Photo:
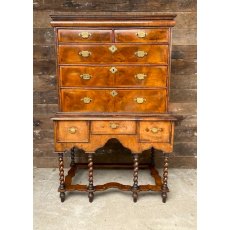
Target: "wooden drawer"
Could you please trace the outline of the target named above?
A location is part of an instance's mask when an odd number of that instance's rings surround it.
[[[166,44],[169,40],[169,33],[168,29],[128,29],[126,30],[115,30],[115,41],[118,42],[166,42]]]
[[[163,66],[155,67],[157,66],[114,66],[109,66],[60,66],[60,86],[68,87],[81,86],[94,86],[103,87],[110,86],[121,87],[125,86],[142,87],[167,87],[167,79],[168,71],[167,67]]]
[[[140,66],[115,66],[117,70],[115,74],[115,79],[114,86],[124,86],[143,87],[166,87],[167,85],[168,68],[165,66],[144,66],[138,65]]]
[[[70,42],[86,43],[95,42],[99,43],[108,42],[112,42],[112,30],[81,30],[59,29],[58,32],[58,41],[61,42]]]
[[[84,90],[78,89],[80,90],[74,89],[61,89],[61,111],[64,112],[112,112],[113,110],[113,103],[112,96],[110,95],[108,90]]]
[[[153,113],[161,113],[166,111],[166,89],[159,89],[151,90],[147,89],[143,90],[133,89],[134,90],[126,89],[128,90],[120,89],[110,89],[103,90],[99,89],[89,90],[65,89],[61,89],[61,100],[60,106],[62,112],[128,112],[133,113],[137,112],[144,113],[142,112]]]
[[[91,133],[94,134],[136,134],[136,125],[135,121],[92,121],[91,124]]]
[[[128,45],[121,45],[114,44],[116,45],[59,45],[59,64],[67,64],[90,63],[122,63],[126,62],[131,63],[143,63],[164,64],[168,63],[168,45],[136,45],[132,44]],[[115,50],[113,53],[110,49]]]
[[[60,86],[68,87],[81,86],[100,86],[98,87],[105,86],[112,86],[114,82],[114,76],[115,75],[110,72],[111,66],[107,67],[91,66],[90,67],[86,66],[61,66],[60,69]]]
[[[139,132],[140,142],[157,142],[166,143],[170,142],[171,138],[172,127],[171,122],[157,121],[141,121],[139,124]]]
[[[131,90],[116,90],[118,93],[116,97],[114,97],[115,102],[114,104],[115,106],[114,111],[117,112],[128,112],[133,113],[137,112],[144,113],[161,113],[166,111],[166,90],[164,89],[148,90],[149,89],[142,90],[138,90],[135,89]]]
[[[89,126],[87,121],[58,121],[56,124],[55,130],[56,134],[56,141],[59,142],[88,142],[89,140]]]

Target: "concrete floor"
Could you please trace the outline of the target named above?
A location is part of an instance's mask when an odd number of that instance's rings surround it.
[[[168,183],[170,191],[168,198],[167,203],[163,204],[159,193],[147,192],[140,193],[137,203],[134,203],[130,192],[123,192],[115,189],[111,189],[104,192],[96,192],[93,203],[88,203],[88,198],[86,193],[74,192],[66,194],[66,199],[64,203],[60,203],[59,194],[57,191],[59,174],[58,169],[41,169],[34,168],[34,229],[37,230],[130,230],[196,230],[196,169],[170,169]],[[112,181],[128,184],[132,183],[132,170],[109,170],[95,170],[94,175],[94,184],[100,184]],[[148,170],[139,170],[139,184],[153,183]],[[87,170],[80,170],[78,175],[76,176],[77,182],[87,184]],[[158,171],[162,174],[162,169]],[[65,168],[65,175],[67,171]]]

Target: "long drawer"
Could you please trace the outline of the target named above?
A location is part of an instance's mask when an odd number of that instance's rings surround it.
[[[109,65],[111,66],[60,66],[60,81],[59,85],[65,87],[95,86],[102,87],[109,87],[113,86],[118,87],[123,87],[127,86],[132,87],[167,87],[167,79],[168,71],[167,67],[163,66],[115,66]]]
[[[60,90],[60,108],[62,112],[129,112],[136,113],[134,112],[147,113],[162,113],[166,111],[166,96],[167,92],[166,89],[147,89],[143,90],[133,89],[134,90],[128,89],[96,89],[92,90],[78,89],[70,89],[66,88]]]
[[[130,45],[120,44],[102,45],[59,45],[58,50],[58,58],[59,64],[67,64],[90,63],[121,63],[125,62],[132,63],[140,63],[163,64],[168,64],[168,45],[144,45],[128,44]]]

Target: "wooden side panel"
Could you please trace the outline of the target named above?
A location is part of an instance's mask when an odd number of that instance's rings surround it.
[[[123,62],[134,63],[143,63],[164,64],[168,63],[168,45],[136,45],[132,44],[128,45],[120,45],[114,44],[116,50],[113,53],[110,49],[112,45],[59,45],[59,64],[67,64],[90,63],[119,63]],[[138,51],[145,52],[145,55],[142,57],[138,57],[137,54]],[[88,52],[86,57],[81,56],[82,52]]]
[[[118,121],[114,120],[116,121],[92,121],[91,124],[91,134],[123,134],[121,135],[128,134],[136,134],[136,122],[134,121]]]
[[[148,121],[141,121],[139,125],[139,128],[140,142],[156,142],[167,143],[171,142],[171,135],[172,131],[171,122],[167,122],[153,121],[154,122]]]
[[[119,30],[115,30],[115,41],[118,42],[145,42],[163,42],[168,43],[169,36],[169,32],[168,29],[148,29],[142,28],[140,29],[133,29]]]
[[[77,30],[71,29],[73,30],[67,29],[59,29],[58,32],[58,41],[61,42],[77,42],[82,43],[97,42],[101,43],[106,42],[112,42],[112,30]]]

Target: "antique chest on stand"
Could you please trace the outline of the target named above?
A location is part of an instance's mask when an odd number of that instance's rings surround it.
[[[124,15],[120,16],[96,16],[52,15],[51,25],[54,27],[56,39],[57,67],[57,72],[59,107],[59,111],[53,119],[54,123],[54,132],[55,152],[59,158],[60,184],[59,189],[61,201],[65,200],[65,191],[83,191],[88,193],[89,201],[93,202],[94,192],[114,188],[132,192],[134,202],[136,202],[140,191],[157,191],[161,192],[163,202],[166,202],[168,189],[167,183],[168,175],[168,154],[173,151],[174,124],[175,118],[168,113],[169,97],[169,87],[171,55],[171,29],[175,24],[174,19],[176,15],[170,14],[160,14],[140,16]],[[130,185],[125,185],[115,182],[110,182],[103,185],[93,185],[93,157],[96,150],[104,145],[110,138],[116,138],[125,147],[131,150],[133,157],[133,181],[130,181]],[[152,159],[149,165],[151,174],[155,181],[154,185],[138,185],[138,179],[139,155],[146,149],[151,149]],[[75,157],[78,153],[78,149],[84,150],[88,157],[89,183],[85,185],[71,183],[79,164],[75,162]],[[163,177],[161,178],[154,166],[154,149],[161,150],[164,155]],[[64,173],[64,165],[63,156],[70,151],[71,159],[70,169],[65,177]]]

